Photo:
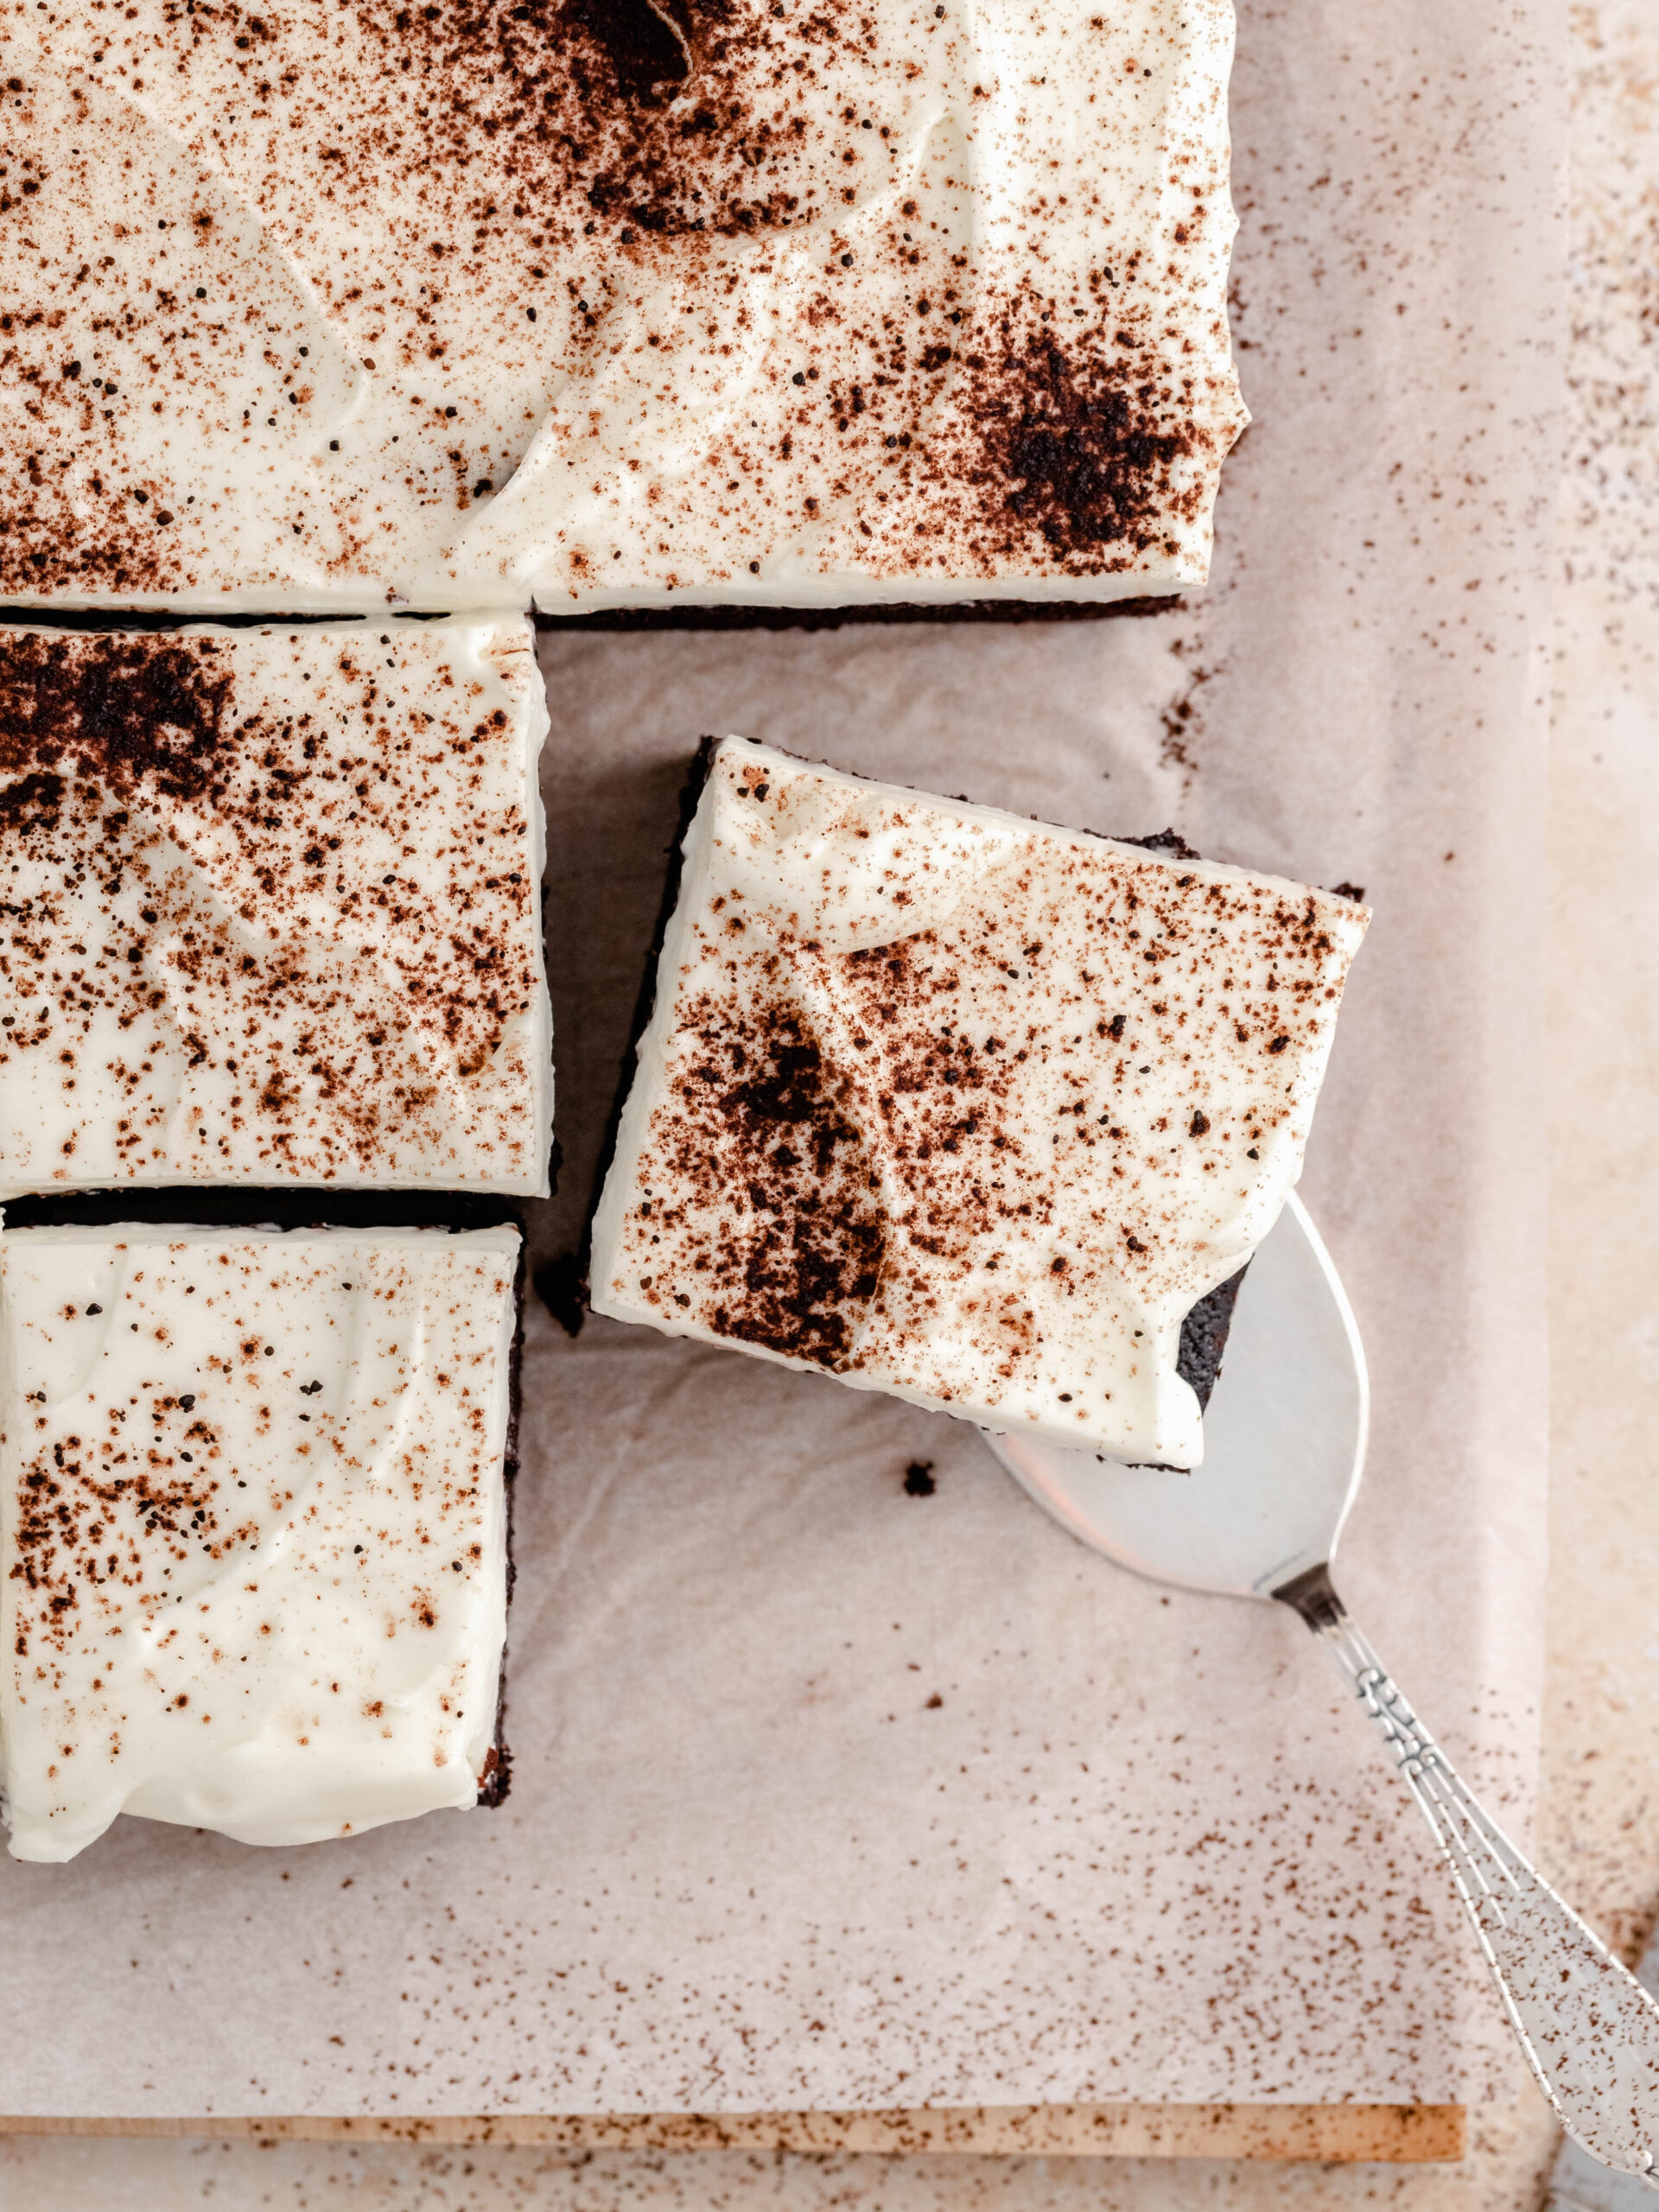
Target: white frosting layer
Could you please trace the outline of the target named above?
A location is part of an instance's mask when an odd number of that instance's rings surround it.
[[[25,448],[1,499],[0,595],[28,601],[185,602],[197,608],[541,603],[555,610],[711,601],[807,605],[1007,596],[1113,600],[1203,582],[1219,463],[1243,422],[1227,337],[1229,0],[1063,0],[1037,14],[1017,0],[831,0],[782,11],[770,0],[654,11],[642,0],[590,10],[304,0],[269,17],[145,0],[121,10],[3,0],[10,177],[0,271],[14,319],[0,352],[0,386]]]
[[[547,1192],[552,1102],[550,1016],[542,948],[543,819],[536,767],[548,720],[531,629],[523,619],[397,622],[383,617],[368,625],[121,635],[0,632],[0,869],[7,925],[0,942],[0,1194],[132,1184],[305,1183]]]
[[[0,1745],[13,1856],[59,1862],[85,1848],[124,1810],[272,1846],[318,1840],[474,1800],[493,1747],[505,1617],[505,1446],[518,1231],[266,1231],[119,1225],[0,1235]]]
[[[591,1277],[596,1312],[755,1352],[969,1419],[1130,1460],[1196,1466],[1203,1447],[1197,1397],[1177,1371],[1181,1321],[1198,1299],[1233,1274],[1270,1228],[1298,1175],[1347,969],[1369,919],[1363,907],[1272,876],[1180,859],[818,768],[735,739],[720,746],[683,849],[683,884],[658,971],[658,994],[594,1224]]]

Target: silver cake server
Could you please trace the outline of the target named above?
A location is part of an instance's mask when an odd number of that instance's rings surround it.
[[[1376,1724],[1447,1861],[1532,2070],[1570,2137],[1598,2162],[1659,2189],[1659,2005],[1605,1948],[1482,1808],[1429,1734],[1347,1612],[1332,1580],[1332,1558],[1363,1471],[1368,1420],[1368,1380],[1357,1327],[1333,1266],[1300,1201],[1294,1196],[1245,1274],[1235,1306],[1224,1366],[1205,1415],[1205,1462],[1194,1474],[1124,1466],[1014,1435],[987,1439],[1028,1493],[1084,1542],[1142,1576],[1181,1588],[1288,1604],[1329,1649],[1363,1709]]]

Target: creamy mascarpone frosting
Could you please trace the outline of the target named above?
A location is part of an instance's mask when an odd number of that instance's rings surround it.
[[[400,623],[383,617],[365,625],[107,634],[0,630],[0,1195],[128,1184],[417,1185],[533,1193],[547,1191],[553,1072],[539,894],[543,836],[536,765],[548,720],[528,622],[519,620]]]
[[[182,603],[197,609],[540,603],[553,610],[697,602],[823,604],[1006,596],[1113,599],[1203,582],[1219,464],[1243,423],[1227,332],[1229,0],[530,0],[521,6],[304,0],[271,9],[3,0],[5,152],[0,162],[0,382],[14,462],[0,491],[0,597],[31,603]]]
[[[1131,1460],[1195,1466],[1203,1452],[1198,1400],[1177,1372],[1181,1320],[1199,1297],[1233,1274],[1268,1230],[1298,1175],[1347,969],[1370,917],[1347,900],[1274,877],[1181,859],[823,769],[736,739],[720,745],[685,843],[681,891],[658,966],[657,997],[594,1226],[591,1276],[594,1311],[820,1371],[973,1421]]]
[[[108,1228],[13,1230],[0,1236],[0,1747],[12,1855],[47,1862],[72,1858],[124,1810],[266,1845],[317,1841],[443,1807],[469,1807],[492,1764],[507,1594],[505,1484],[518,1232],[391,1230],[292,1233],[118,1224]]]

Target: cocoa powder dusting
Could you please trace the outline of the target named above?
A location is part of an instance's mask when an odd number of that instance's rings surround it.
[[[94,645],[74,634],[0,632],[0,772],[22,778],[0,793],[8,826],[22,829],[21,810],[28,810],[38,828],[50,791],[54,810],[66,790],[60,770],[70,764],[78,776],[97,781],[111,796],[130,801],[143,785],[168,798],[193,803],[211,793],[226,774],[226,707],[233,679],[221,648],[207,639],[188,645],[143,635],[102,638]]]
[[[766,0],[677,0],[660,11],[644,0],[523,0],[509,9],[448,0],[412,7],[363,0],[356,9],[357,66],[374,89],[363,113],[335,118],[334,139],[367,142],[403,175],[437,176],[453,232],[464,221],[499,236],[531,223],[536,251],[570,251],[600,226],[620,245],[698,233],[737,237],[805,218],[820,191],[810,181],[803,105],[822,81],[821,56],[840,44],[867,54],[881,44],[874,25],[839,0],[821,0],[791,21]],[[370,197],[377,181],[352,173],[348,154],[334,188],[343,196]],[[423,95],[418,105],[404,97],[411,79]]]
[[[988,372],[973,411],[981,441],[981,457],[969,468],[971,480],[997,487],[1008,517],[1041,538],[1050,558],[1068,570],[1129,563],[1152,550],[1174,550],[1168,533],[1171,517],[1192,518],[1202,502],[1198,482],[1177,483],[1177,466],[1211,442],[1209,434],[1194,421],[1191,390],[1173,391],[1158,378],[1155,354],[1130,344],[1125,331],[1087,330],[1083,345],[1065,347],[1040,330],[1030,334],[1021,345],[1013,317],[1006,321],[1007,343],[1000,356],[969,353],[968,369]]]
[[[152,1604],[159,1599],[162,1562],[181,1567],[203,1554],[216,1562],[248,1541],[255,1525],[250,1516],[220,1513],[221,1483],[212,1465],[221,1458],[217,1428],[192,1414],[193,1399],[158,1390],[147,1408],[100,1408],[102,1437],[70,1433],[20,1467],[9,1579],[23,1586],[30,1598],[16,1607],[15,1656],[67,1650],[81,1611],[105,1591],[116,1606],[149,1589]]]

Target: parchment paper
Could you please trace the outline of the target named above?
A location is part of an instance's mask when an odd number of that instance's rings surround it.
[[[574,1343],[531,1315],[509,1719],[517,1771],[505,1812],[441,1816],[315,1850],[265,1853],[130,1821],[67,1870],[4,1865],[0,2104],[20,2114],[699,2110],[1111,2100],[1459,2099],[1513,2079],[1497,2006],[1425,1833],[1306,1632],[1279,1609],[1165,1594],[1092,1560],[1024,1501],[969,1429],[821,1382],[593,1321]],[[1229,470],[1207,601],[1143,621],[547,639],[552,945],[566,1182],[534,1230],[543,1255],[575,1241],[648,938],[683,761],[700,731],[740,729],[855,767],[1103,830],[1181,829],[1206,855],[1366,888],[1377,918],[1356,971],[1303,1185],[1362,1318],[1376,1390],[1370,1477],[1342,1560],[1351,1605],[1454,1755],[1522,1821],[1533,1775],[1544,1462],[1539,1088],[1543,676],[1562,243],[1553,201],[1566,76],[1563,24],[1541,3],[1249,0],[1235,83],[1237,337],[1255,423]],[[934,1494],[906,1495],[904,1468],[931,1459]]]

